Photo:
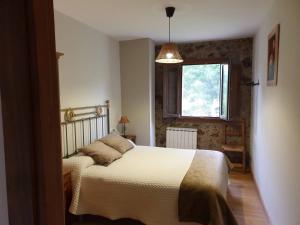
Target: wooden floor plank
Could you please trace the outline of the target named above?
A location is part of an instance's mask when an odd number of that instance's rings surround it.
[[[240,172],[233,172],[230,174],[230,178],[227,197],[229,205],[231,208],[237,220],[239,225],[269,225],[263,206],[260,200],[258,192],[252,176],[250,173],[245,174]],[[97,222],[84,222],[73,224],[76,225],[139,225],[142,223],[131,221],[126,220],[116,221],[112,221],[105,219],[98,219],[97,217]]]

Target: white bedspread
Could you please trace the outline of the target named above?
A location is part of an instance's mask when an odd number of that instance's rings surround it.
[[[77,215],[87,214],[96,215],[100,215],[110,219],[129,218],[138,220],[148,225],[200,225],[196,223],[186,223],[178,222],[178,193],[181,182],[189,168],[195,154],[195,150],[186,150],[146,147],[147,146],[138,146],[128,152],[120,159],[114,162],[107,167],[97,165],[93,165],[92,161],[88,156],[74,157],[64,160],[64,167],[69,167],[73,170],[72,175],[73,197],[70,208],[70,212]]]

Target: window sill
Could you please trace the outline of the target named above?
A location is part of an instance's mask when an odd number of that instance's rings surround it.
[[[181,116],[176,118],[176,121],[181,122],[188,122],[195,123],[204,122],[219,123],[223,123],[224,121],[224,120],[218,117],[195,117],[185,116]]]

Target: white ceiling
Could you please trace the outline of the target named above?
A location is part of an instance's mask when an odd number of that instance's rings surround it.
[[[55,9],[102,32],[111,36],[117,40],[126,40],[149,37],[157,42],[165,42],[168,38],[168,20],[165,14],[165,6],[172,6],[176,7],[175,15],[172,19],[172,29],[171,33],[173,42],[185,42],[224,39],[228,39],[253,36],[259,25],[268,11],[272,7],[273,0],[54,0],[54,5]]]

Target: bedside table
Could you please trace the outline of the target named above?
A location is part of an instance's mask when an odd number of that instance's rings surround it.
[[[130,140],[135,143],[136,143],[136,135],[123,135],[123,137]]]
[[[68,211],[72,198],[72,192],[71,175],[71,171],[69,170],[63,170],[63,183],[64,201],[65,219],[65,225],[71,225],[71,216],[69,212]]]

